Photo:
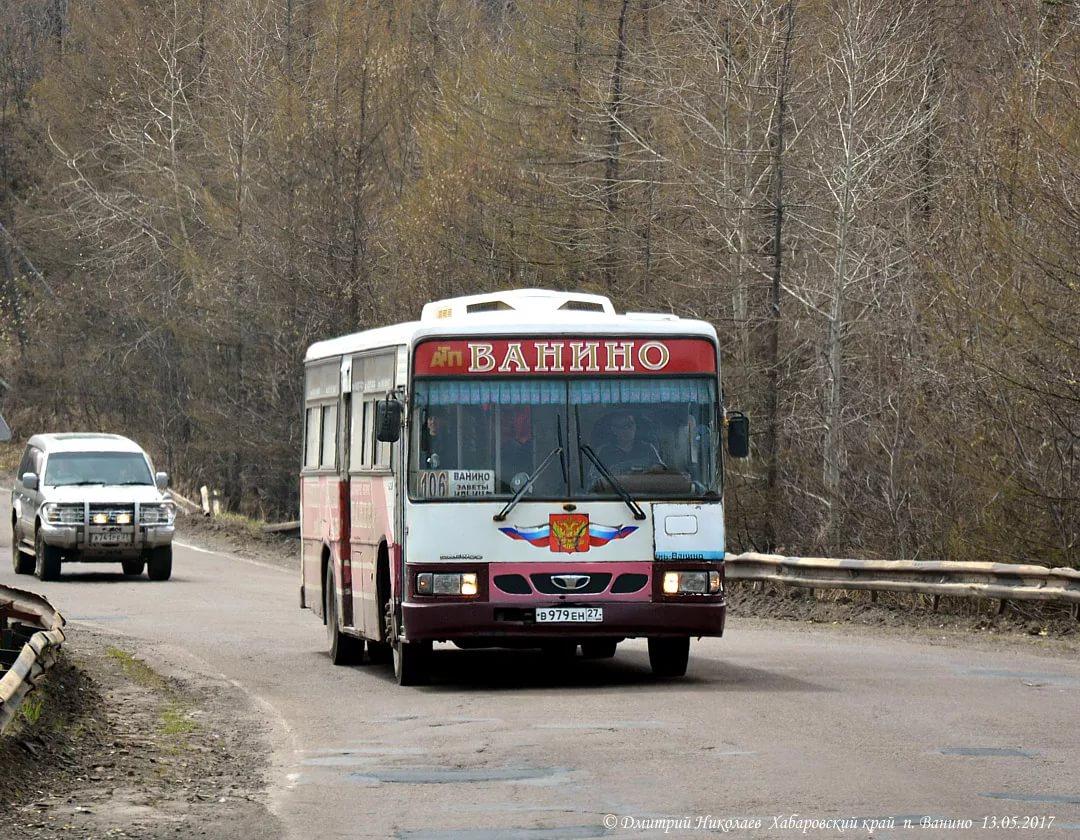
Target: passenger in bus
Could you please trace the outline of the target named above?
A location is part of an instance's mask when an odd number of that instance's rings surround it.
[[[634,414],[628,411],[619,411],[609,416],[607,426],[613,440],[601,446],[598,455],[608,469],[617,474],[622,473],[662,470],[667,468],[665,462],[654,445],[638,438],[638,425]]]
[[[501,426],[503,439],[500,463],[501,481],[512,492],[516,492],[532,472],[534,468],[534,443],[531,419],[531,406],[512,409],[504,409]]]
[[[439,409],[428,409],[420,433],[420,468],[430,470],[456,468],[456,448],[453,435],[448,431],[448,422]]]

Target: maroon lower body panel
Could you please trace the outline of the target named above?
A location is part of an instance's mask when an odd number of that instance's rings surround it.
[[[410,641],[466,639],[472,637],[500,637],[518,639],[572,639],[661,636],[722,636],[726,617],[726,603],[722,601],[693,603],[613,602],[604,601],[590,604],[580,602],[536,604],[535,606],[596,606],[604,609],[604,621],[596,623],[537,624],[533,619],[534,611],[517,603],[403,603],[402,608],[406,636]]]

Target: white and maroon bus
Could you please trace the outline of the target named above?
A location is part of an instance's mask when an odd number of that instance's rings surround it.
[[[426,680],[433,642],[450,641],[461,647],[539,647],[556,656],[610,657],[625,638],[646,637],[653,672],[670,677],[686,673],[690,637],[722,636],[725,618],[721,432],[723,425],[716,330],[705,322],[660,314],[617,314],[606,296],[519,289],[428,303],[419,321],[381,328],[314,344],[306,355],[305,448],[301,476],[302,604],[324,618],[334,663],[391,660],[402,685]],[[729,454],[746,455],[748,426],[743,415],[727,417]]]

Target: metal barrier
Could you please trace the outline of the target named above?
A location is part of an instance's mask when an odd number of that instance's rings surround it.
[[[1032,565],[973,562],[895,561],[789,557],[750,552],[726,557],[726,578],[730,580],[766,581],[804,588],[882,591],[1009,600],[1034,600],[1072,604],[1075,612],[1080,602],[1080,570]]]
[[[19,628],[24,625],[37,629],[24,644],[18,655],[0,678],[0,733],[10,724],[25,697],[35,686],[45,672],[55,663],[58,650],[65,638],[63,617],[44,598],[24,590],[0,586],[0,629],[6,638],[17,638]],[[16,622],[15,627],[9,627],[9,622]]]

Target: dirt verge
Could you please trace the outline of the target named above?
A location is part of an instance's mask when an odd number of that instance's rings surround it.
[[[263,532],[258,521],[230,515],[219,518],[209,518],[196,514],[181,514],[176,518],[177,539],[190,542],[206,549],[270,563],[283,568],[299,570],[300,542],[298,535],[285,536]]]
[[[0,741],[0,837],[62,838],[136,837],[140,838],[191,837],[232,840],[238,837],[279,837],[280,829],[263,801],[265,757],[258,720],[241,692],[223,684],[192,683],[164,678],[128,651],[125,641],[82,628],[66,642],[61,659],[23,708],[18,719]]]
[[[894,633],[946,633],[953,637],[975,637],[1019,640],[1046,643],[1069,650],[1080,650],[1080,622],[1074,619],[1067,605],[1020,601],[1008,602],[1003,611],[998,600],[951,597],[942,597],[935,603],[933,597],[900,593],[873,593],[853,590],[817,591],[765,583],[740,581],[728,583],[729,616],[872,628]]]

